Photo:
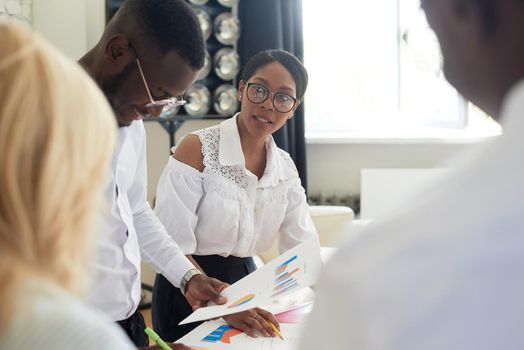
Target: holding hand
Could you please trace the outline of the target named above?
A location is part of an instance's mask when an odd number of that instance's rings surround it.
[[[194,310],[201,307],[206,306],[209,301],[211,301],[217,304],[223,304],[228,300],[219,293],[229,285],[214,278],[208,277],[202,274],[199,274],[192,277],[187,284],[185,292],[185,296],[188,302],[193,309]]]
[[[276,337],[277,335],[273,330],[271,326],[268,322],[270,322],[278,329],[280,329],[279,324],[273,314],[265,310],[259,308],[255,308],[246,311],[224,316],[223,317],[229,325],[244,332],[251,337],[255,337],[259,334],[265,337]]]

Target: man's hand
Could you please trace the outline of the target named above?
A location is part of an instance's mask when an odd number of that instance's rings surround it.
[[[194,349],[194,348],[186,346],[186,345],[175,343],[166,343],[174,350],[190,350]],[[152,346],[143,348],[139,348],[139,350],[162,350],[157,344],[156,346]]]
[[[272,324],[280,330],[279,324],[273,314],[265,310],[259,308],[255,308],[246,311],[224,316],[222,318],[231,326],[244,332],[251,337],[255,337],[259,334],[265,337],[275,337],[277,336],[268,322],[274,323]]]
[[[219,293],[229,285],[216,279],[208,277],[202,274],[192,277],[187,284],[185,294],[186,299],[192,308],[194,310],[203,306],[206,306],[209,301],[211,301],[217,304],[223,304],[228,300]]]

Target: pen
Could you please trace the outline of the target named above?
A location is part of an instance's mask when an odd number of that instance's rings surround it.
[[[172,348],[163,341],[158,334],[148,327],[146,327],[144,331],[148,336],[150,338],[155,341],[155,342],[161,349],[166,350],[172,350]]]
[[[267,321],[268,323],[274,331],[279,337],[281,340],[285,340],[284,339],[282,335],[278,329],[276,327],[271,321]]]

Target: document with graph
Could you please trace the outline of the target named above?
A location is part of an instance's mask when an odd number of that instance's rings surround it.
[[[225,289],[222,293],[228,300],[226,304],[209,306],[197,309],[179,324],[183,324],[205,320],[246,310],[268,304],[277,299],[306,287],[313,285],[317,280],[322,265],[318,242],[315,238],[304,242],[289,250],[262,267]]]
[[[219,350],[223,349],[236,350],[295,350],[300,341],[303,328],[303,324],[291,323],[280,323],[280,330],[283,336],[283,340],[277,337],[268,337],[270,338],[261,337],[253,338],[241,331],[231,327],[222,319],[218,319],[203,323],[192,331],[176,341],[197,350]]]

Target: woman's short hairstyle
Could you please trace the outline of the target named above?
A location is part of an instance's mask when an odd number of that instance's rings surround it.
[[[86,272],[91,244],[89,233],[95,207],[101,203],[101,187],[114,146],[116,123],[107,101],[96,85],[80,67],[60,53],[35,34],[14,24],[0,23],[0,255],[0,333],[9,325],[18,305],[16,297],[27,277],[35,277],[49,280],[75,293],[82,292],[87,277]]]
[[[301,61],[295,55],[283,50],[266,50],[258,53],[251,57],[246,64],[245,64],[241,74],[241,80],[247,82],[256,72],[260,68],[274,62],[278,62],[288,70],[294,80],[296,87],[297,98],[301,100],[305,93],[308,82],[308,73]]]

